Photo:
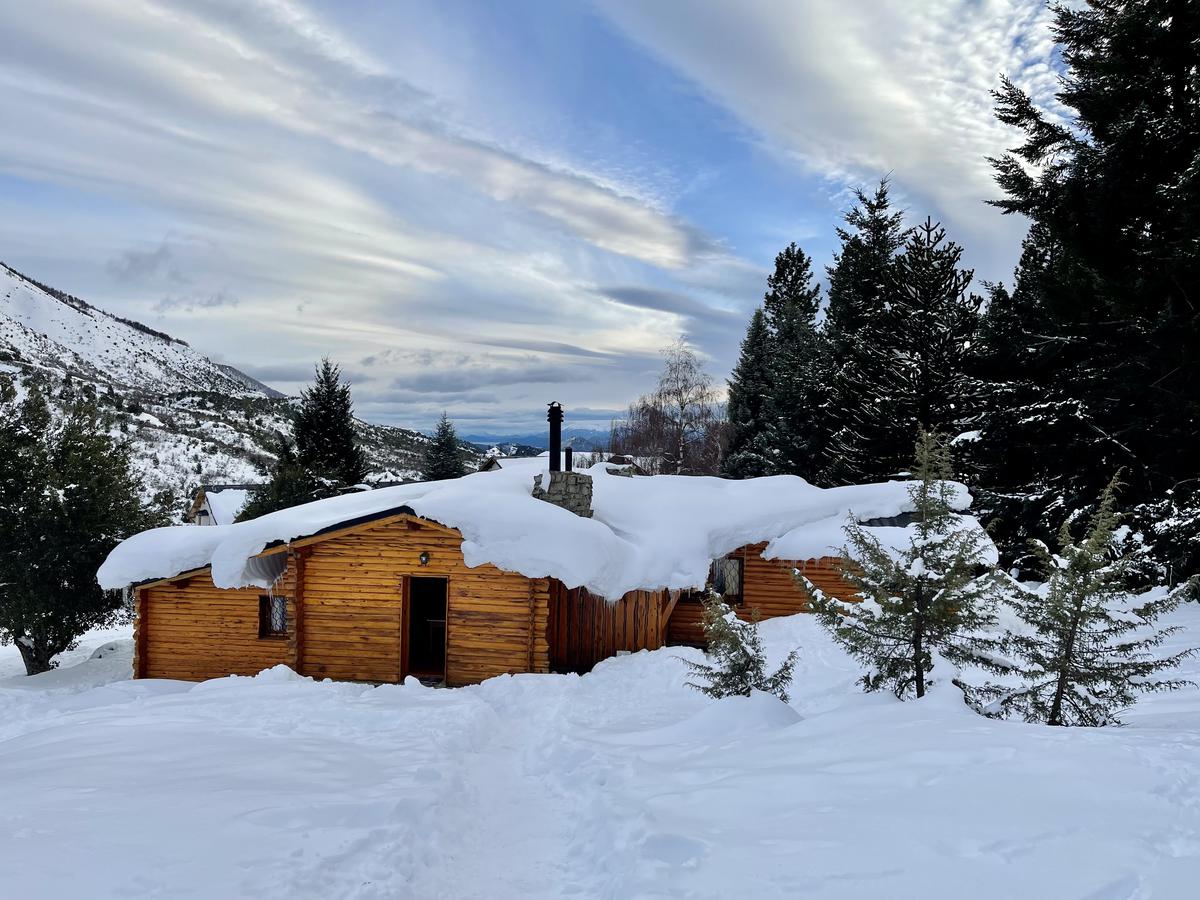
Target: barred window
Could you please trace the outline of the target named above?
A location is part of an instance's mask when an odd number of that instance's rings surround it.
[[[282,596],[260,595],[259,600],[259,638],[285,637],[287,633],[287,598]]]
[[[743,597],[743,559],[739,557],[715,559],[710,567],[709,582],[709,587],[724,598],[727,604],[731,606],[741,606]]]
[[[726,603],[731,606],[741,606],[743,601],[743,571],[744,561],[740,556],[712,560],[709,572],[706,589],[714,591],[723,597]],[[681,600],[688,602],[702,602],[707,591],[690,591],[681,595]]]

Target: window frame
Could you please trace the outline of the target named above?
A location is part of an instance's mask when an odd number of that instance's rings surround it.
[[[259,594],[258,611],[259,616],[258,629],[258,639],[263,640],[279,640],[288,638],[288,617],[287,613],[288,603],[288,597],[268,594]],[[282,619],[282,630],[277,630],[272,627],[275,623],[275,607],[276,603],[281,607]]]

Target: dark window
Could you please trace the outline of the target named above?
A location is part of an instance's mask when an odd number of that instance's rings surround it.
[[[712,561],[710,568],[706,587],[722,595],[726,603],[731,606],[741,606],[743,601],[743,582],[744,560],[740,557],[728,557]],[[702,602],[706,594],[702,591],[684,592],[680,601]]]
[[[282,596],[260,595],[259,600],[259,638],[266,638],[285,637],[287,633],[287,598]]]

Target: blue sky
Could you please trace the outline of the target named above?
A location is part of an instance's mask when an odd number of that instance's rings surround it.
[[[602,424],[653,382],[660,349],[684,334],[723,383],[776,251],[795,239],[824,267],[851,188],[891,173],[897,200],[915,218],[942,219],[982,279],[1007,278],[1024,227],[982,203],[996,194],[985,159],[1014,141],[991,117],[988,91],[1005,71],[1050,106],[1055,67],[1044,5],[1036,0],[922,0],[747,2],[637,0],[383,3],[282,0],[51,0],[33,17],[25,3],[0,2],[0,258],[28,274],[162,329],[287,391],[299,388],[319,356],[332,355],[352,378],[359,412],[372,420],[428,429],[444,408],[467,431],[540,428],[546,400],[562,400],[574,425]]]

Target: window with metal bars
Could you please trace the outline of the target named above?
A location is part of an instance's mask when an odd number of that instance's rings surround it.
[[[270,638],[287,637],[287,598],[282,596],[260,595],[259,600],[259,638]]]
[[[709,572],[706,588],[720,594],[729,606],[741,606],[743,602],[743,585],[744,561],[740,556],[713,560]],[[707,591],[691,591],[682,595],[680,599],[690,602],[702,602]]]

